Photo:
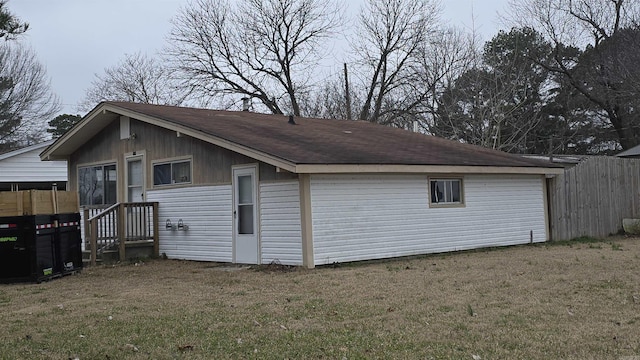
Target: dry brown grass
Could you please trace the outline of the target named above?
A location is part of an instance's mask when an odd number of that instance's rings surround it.
[[[526,246],[319,268],[312,270],[271,267],[225,271],[220,264],[164,260],[86,269],[80,274],[41,284],[0,285],[1,327],[0,359],[100,359],[323,358],[473,359],[473,355],[486,359],[547,359],[551,358],[598,359],[640,359],[640,238],[617,238],[595,242]]]

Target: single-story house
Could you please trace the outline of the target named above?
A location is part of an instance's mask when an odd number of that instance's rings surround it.
[[[325,264],[545,241],[549,239],[547,179],[563,171],[561,166],[466,144],[361,121],[315,119],[263,114],[118,102],[101,102],[69,131],[41,153],[42,160],[67,160],[69,164],[69,189],[78,190],[81,206],[146,201],[159,203],[159,252],[170,258],[253,264],[273,262],[311,267]],[[182,231],[162,226],[165,222],[185,224]]]
[[[54,186],[61,190],[65,190],[67,179],[67,165],[66,161],[53,162],[41,161],[39,154],[54,142],[53,140],[47,141],[0,154],[0,191],[23,190],[28,190],[32,189],[41,190],[51,190]]]

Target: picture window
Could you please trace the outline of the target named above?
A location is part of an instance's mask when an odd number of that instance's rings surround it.
[[[103,165],[98,165],[82,167],[78,167],[78,178],[79,200],[81,206],[92,205],[111,205],[116,203],[117,197],[117,176],[115,164],[105,164]]]

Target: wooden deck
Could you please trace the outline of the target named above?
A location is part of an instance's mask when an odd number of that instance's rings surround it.
[[[123,260],[133,257],[138,257],[140,253],[140,248],[146,247],[150,248],[149,255],[154,256],[159,256],[158,227],[158,202],[138,202],[134,203],[117,203],[106,208],[84,208],[85,248],[90,254],[90,264],[94,265],[107,254],[116,254],[116,260]]]

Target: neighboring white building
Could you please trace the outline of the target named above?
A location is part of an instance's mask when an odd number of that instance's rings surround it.
[[[39,154],[55,141],[53,140],[44,142],[1,154],[0,155],[0,191],[21,190],[37,189],[46,190],[51,189],[54,183],[59,190],[65,190],[67,181],[67,165],[66,161],[49,162],[50,161],[41,161]]]
[[[640,144],[636,146],[631,148],[627,150],[621,152],[616,155],[617,157],[628,158],[640,158]]]
[[[153,201],[159,203],[159,252],[170,258],[256,264],[276,262],[311,267],[325,264],[545,241],[549,239],[548,195],[547,186],[549,178],[564,172],[561,166],[466,144],[361,121],[296,118],[274,115],[104,101],[41,154],[45,160],[69,160],[69,188],[80,192],[81,205],[108,206],[117,202]]]

